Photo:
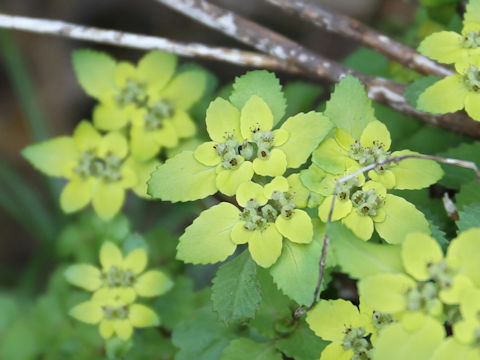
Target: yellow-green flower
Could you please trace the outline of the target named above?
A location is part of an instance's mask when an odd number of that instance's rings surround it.
[[[423,214],[412,204],[400,197],[387,193],[385,186],[375,181],[370,180],[365,183],[365,177],[361,174],[356,177],[341,184],[336,195],[331,220],[336,221],[340,220],[361,239],[366,241],[370,239],[374,230],[387,242],[393,244],[398,244],[402,242],[407,234],[413,231],[430,233],[429,225]],[[344,175],[357,171],[359,166],[347,159],[346,164],[353,164],[353,167],[349,168],[341,175],[335,175],[328,174],[314,164],[302,172],[300,176],[303,184],[311,191],[308,200],[313,207],[318,205],[318,215],[323,222],[327,222],[332,204],[333,196],[337,180]]]
[[[437,352],[435,359],[451,359],[455,357],[448,358],[447,356],[452,353],[459,358],[472,360],[476,360],[480,359],[480,349],[478,345],[480,341],[480,290],[476,288],[467,288],[463,294],[460,304],[460,312],[462,316],[461,320],[453,324],[453,338],[448,343],[446,342]]]
[[[417,105],[418,109],[428,112],[441,114],[455,112],[464,109],[471,118],[480,122],[480,54],[461,62],[456,63],[455,67],[458,73],[447,77],[438,81],[424,91],[419,97],[417,101]]]
[[[293,242],[302,244],[311,243],[313,235],[313,227],[310,217],[305,211],[298,209],[294,201],[294,196],[289,191],[290,185],[285,177],[276,177],[268,184],[263,187],[250,181],[239,185],[236,198],[238,203],[243,209],[240,214],[240,221],[232,227],[231,238],[234,244],[247,244],[251,255],[257,264],[263,267],[269,267],[276,262],[282,251],[283,236]]]
[[[362,167],[386,160],[393,157],[417,153],[406,150],[390,152],[391,138],[387,127],[379,121],[371,121],[364,129],[359,139],[355,139],[344,130],[336,129],[334,138],[329,138],[322,142],[312,155],[312,162],[327,173],[336,174],[343,174],[346,169],[357,166]],[[440,166],[432,160],[416,159],[404,159],[399,163],[394,162],[379,166],[367,173],[369,178],[384,185],[388,189],[419,189],[427,187],[436,182],[444,175]]]
[[[128,62],[118,62],[104,54],[88,50],[81,50],[74,53],[74,65],[79,82],[88,94],[99,100],[99,104],[95,108],[93,114],[93,120],[96,127],[103,130],[118,130],[131,123],[130,135],[131,139],[131,152],[139,161],[145,161],[155,156],[163,147],[170,148],[175,147],[178,143],[179,139],[191,137],[196,133],[196,127],[187,111],[202,97],[206,87],[206,74],[200,70],[190,70],[182,72],[174,77],[177,61],[176,56],[159,51],[151,51],[139,60],[137,67]]]
[[[279,129],[272,130],[273,122],[273,114],[266,102],[260,96],[251,95],[240,110],[230,102],[221,98],[215,99],[207,109],[206,118],[207,130],[212,141],[201,144],[192,152],[185,151],[168,160],[153,173],[149,183],[149,193],[158,198],[174,202],[200,199],[219,191],[228,196],[234,196],[241,183],[251,180],[254,174],[273,177],[282,175],[287,168],[297,168],[306,162],[311,153],[327,134],[332,126],[331,122],[318,112],[300,113],[287,119]]]
[[[290,186],[289,181],[280,175],[264,186],[248,181],[239,186],[236,199],[242,209],[238,209],[235,205],[223,202],[204,211],[185,231],[181,237],[177,249],[177,258],[188,263],[200,264],[215,263],[224,260],[233,253],[239,244],[248,244],[248,248],[252,258],[260,266],[267,268],[274,264],[281,255],[284,237],[297,244],[306,244],[311,242],[313,238],[313,227],[310,216],[304,211],[299,209],[295,202],[298,198],[294,192],[295,186]]]
[[[463,23],[463,28],[460,35],[453,31],[442,31],[434,33],[423,40],[418,49],[420,53],[442,63],[449,64],[468,59],[470,56],[480,55],[480,0],[470,0],[466,8]]]
[[[159,164],[156,160],[140,164],[128,157],[128,144],[126,139],[120,132],[111,132],[102,136],[88,121],[82,121],[76,128],[72,137],[62,136],[40,143],[29,146],[22,151],[23,156],[28,160],[38,169],[48,175],[69,179],[61,194],[60,203],[63,210],[68,213],[78,211],[92,202],[95,211],[102,220],[109,220],[119,211],[124,202],[125,190],[131,188],[140,196],[146,196],[146,179],[151,171]]]
[[[113,291],[122,294],[123,297],[134,299],[137,295],[143,297],[155,297],[163,294],[171,288],[173,284],[167,275],[160,271],[156,270],[150,270],[143,273],[147,265],[148,256],[146,250],[142,248],[137,248],[124,257],[118,246],[111,242],[105,242],[102,246],[100,252],[100,257],[101,269],[89,264],[78,264],[70,266],[64,274],[69,282],[86,290],[91,291]]]
[[[465,295],[465,291],[479,285],[479,265],[474,254],[480,250],[480,229],[473,229],[462,233],[452,241],[445,258],[438,243],[426,234],[418,233],[411,233],[402,244],[402,261],[407,275],[400,273],[395,274],[389,273],[374,275],[360,280],[358,285],[360,294],[365,302],[370,306],[381,311],[393,314],[406,313],[423,313],[441,319],[444,315],[444,304],[452,305],[461,303]]]
[[[120,292],[102,291],[96,291],[90,300],[77,305],[70,310],[70,315],[80,321],[90,324],[99,324],[99,331],[102,337],[106,339],[112,337],[115,333],[121,340],[128,340],[132,335],[134,328],[141,328],[159,326],[160,320],[156,313],[146,306],[139,304],[133,303],[133,299]]]
[[[372,348],[377,332],[394,321],[390,315],[376,312],[369,308],[362,305],[362,298],[360,301],[360,310],[350,302],[342,299],[335,300],[321,300],[312,310],[307,313],[307,322],[316,335],[326,340],[331,342],[323,351],[319,360],[329,360],[372,359]]]

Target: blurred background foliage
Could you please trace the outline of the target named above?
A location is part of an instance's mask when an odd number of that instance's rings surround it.
[[[107,51],[117,58],[135,61],[142,55],[138,51],[31,34],[0,31],[0,202],[0,359],[94,359],[114,356],[125,345],[112,340],[104,347],[96,328],[76,322],[66,315],[70,306],[85,298],[86,294],[71,288],[63,279],[62,273],[66,265],[75,262],[97,263],[98,249],[104,240],[109,239],[127,247],[140,243],[149,248],[151,265],[162,267],[175,278],[175,286],[172,291],[152,304],[163,319],[163,327],[142,332],[142,337],[136,337],[128,358],[171,358],[182,346],[195,324],[176,326],[196,310],[195,321],[211,322],[210,332],[186,348],[201,349],[208,342],[211,352],[221,348],[225,330],[217,327],[212,311],[199,312],[199,308],[210,306],[208,286],[217,266],[187,266],[175,260],[176,239],[200,212],[213,204],[214,199],[183,204],[144,201],[134,197],[128,198],[124,213],[105,225],[90,211],[68,216],[61,213],[57,201],[62,182],[44,177],[19,156],[20,150],[28,144],[51,137],[70,133],[77,123],[91,114],[93,100],[86,96],[76,82],[70,59],[72,50],[87,47]],[[150,0],[63,1],[59,0],[2,0],[2,11],[11,14],[63,20],[81,24],[160,36],[187,42],[201,42],[213,45],[244,48],[245,47]],[[338,60],[363,73],[390,78],[407,83],[419,78],[418,74],[348,40],[322,31],[258,0],[217,0],[212,2],[231,9],[290,37],[323,55]],[[413,47],[426,35],[442,29],[460,29],[463,3],[455,0],[317,0],[364,21]],[[478,153],[468,138],[426,125],[375,103],[376,116],[387,125],[392,134],[393,150],[406,148],[429,154],[442,154],[475,160]],[[331,90],[331,84],[279,73],[287,98],[287,115],[316,108],[321,109]],[[415,192],[401,191],[402,195],[426,213],[438,236],[455,233],[455,227],[442,209],[439,186]],[[212,61],[194,61],[211,72],[209,97],[228,94],[231,81],[248,69]],[[459,182],[463,172],[455,170],[441,185],[459,191],[460,207],[470,204],[479,184]],[[328,292],[348,297],[344,277],[338,276]],[[195,119],[201,129],[208,98],[195,108]],[[289,305],[279,292],[276,307],[288,310]],[[261,319],[256,320],[255,331],[269,333]],[[180,350],[177,359],[195,358],[194,354]],[[172,344],[169,339],[173,328],[178,328]],[[272,283],[266,274],[261,282]],[[280,314],[271,314],[276,320],[283,318]],[[181,59],[182,63],[191,63],[192,59]]]

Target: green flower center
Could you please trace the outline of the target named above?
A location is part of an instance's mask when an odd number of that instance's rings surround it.
[[[94,177],[109,182],[119,181],[122,177],[121,172],[122,160],[118,156],[111,154],[107,154],[104,158],[98,157],[95,150],[91,150],[87,151],[84,151],[81,156],[78,164],[74,170],[79,176],[83,178]]]
[[[356,160],[359,164],[363,166],[367,166],[375,163],[384,161],[388,159],[391,153],[385,150],[384,144],[378,141],[373,141],[373,146],[369,147],[363,147],[358,140],[354,142],[351,146],[349,153],[350,158]],[[380,173],[384,171],[387,165],[379,165],[375,170]]]
[[[421,311],[426,312],[430,309],[435,305],[435,301],[437,297],[437,289],[432,282],[423,282],[425,283],[420,283],[414,288],[409,290],[407,294],[407,308],[411,311]]]
[[[464,37],[463,45],[465,48],[469,48],[474,49],[478,47],[480,47],[480,34],[479,32],[469,31]]]
[[[245,221],[245,229],[252,231],[257,230],[265,230],[270,223],[274,223],[278,216],[282,216],[287,219],[290,219],[296,206],[293,201],[293,195],[288,192],[273,191],[271,198],[265,205],[261,206],[256,200],[252,199],[248,201],[240,215],[241,220]]]
[[[366,338],[366,331],[362,326],[357,328],[347,328],[345,331],[345,335],[342,342],[342,347],[346,350],[352,350],[354,354],[350,359],[361,360],[366,360],[371,359],[371,354],[372,346],[370,342]]]
[[[146,86],[142,83],[136,81],[136,80],[128,79],[125,86],[114,98],[116,102],[120,107],[124,107],[129,105],[134,104],[140,107],[145,105],[147,99],[147,95],[145,91]]]
[[[106,319],[114,320],[119,319],[124,319],[128,318],[129,311],[129,307],[126,305],[122,306],[103,306],[102,308],[104,315]]]
[[[480,91],[480,71],[478,67],[476,66],[471,66],[467,71],[464,76],[464,82],[468,89],[476,92]]]
[[[123,270],[116,267],[112,266],[109,270],[102,273],[101,276],[104,284],[109,287],[130,287],[134,285],[136,279],[135,275],[131,270],[127,269]]]
[[[356,209],[359,214],[363,216],[376,216],[379,208],[383,207],[384,202],[376,193],[374,189],[370,189],[366,191],[360,190],[355,191],[351,197],[352,204]]]
[[[452,273],[445,261],[440,261],[442,262],[428,264],[428,272],[430,276],[441,288],[446,289],[450,288],[453,283],[453,278]]]
[[[255,158],[266,159],[269,157],[274,141],[274,135],[272,131],[262,131],[258,130],[253,132],[252,142],[245,140],[241,145],[232,134],[228,134],[225,136],[226,142],[215,144],[215,149],[217,153],[221,158],[221,164],[226,169],[230,169],[234,168],[243,162],[243,160],[253,161]]]
[[[380,330],[389,325],[393,322],[393,319],[391,315],[387,313],[377,312],[379,311],[373,311],[372,318],[372,322],[376,329]]]
[[[149,107],[148,106],[147,112],[144,116],[144,122],[146,130],[151,131],[157,130],[162,128],[164,119],[170,118],[174,115],[175,111],[173,104],[166,100],[161,100],[156,102]]]

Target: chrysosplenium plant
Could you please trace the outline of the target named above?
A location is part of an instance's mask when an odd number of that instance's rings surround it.
[[[61,208],[68,214],[85,208],[90,202],[106,229],[116,223],[128,189],[144,199],[178,202],[197,202],[201,207],[186,227],[170,249],[165,232],[152,232],[159,244],[151,249],[134,237],[117,239],[109,234],[99,246],[100,267],[83,260],[66,268],[63,275],[69,283],[85,291],[72,303],[68,314],[81,322],[97,326],[109,358],[129,358],[133,342],[138,344],[136,358],[157,356],[160,348],[180,360],[191,358],[233,360],[241,358],[320,360],[480,359],[480,261],[480,227],[461,225],[453,241],[446,240],[446,235],[431,221],[439,212],[433,214],[407,200],[420,197],[445,174],[440,165],[396,144],[386,124],[379,120],[361,82],[351,75],[339,81],[322,111],[288,112],[285,92],[274,74],[264,71],[251,71],[235,79],[230,93],[208,99],[208,72],[194,65],[177,68],[176,57],[159,51],[149,52],[135,65],[89,49],[74,52],[74,69],[85,92],[96,100],[91,122],[84,120],[77,125],[72,136],[62,136],[26,147],[22,154],[38,169],[48,175],[67,179],[60,197]],[[426,90],[417,101],[425,110],[443,112],[430,104],[449,105],[434,94],[442,82],[461,84],[461,90],[449,95],[449,101],[465,103],[468,114],[475,114],[475,71],[478,0],[469,3],[463,35],[439,34],[426,39],[420,49],[462,70],[461,75],[452,75]],[[184,274],[193,265],[218,264],[211,286],[195,293],[192,281]],[[169,253],[172,259],[162,270],[146,270],[148,256]],[[345,299],[336,297],[341,272],[357,282]],[[192,120],[194,106],[202,100],[207,104],[199,125]],[[444,42],[443,36],[461,41],[441,51],[435,41]],[[322,256],[324,239],[330,239],[330,249]],[[176,208],[163,212],[167,222]],[[318,283],[321,262],[323,282]]]

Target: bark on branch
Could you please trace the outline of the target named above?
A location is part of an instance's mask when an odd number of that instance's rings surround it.
[[[264,0],[270,3],[311,22],[315,25],[328,31],[353,39],[366,46],[370,47],[378,52],[383,54],[393,60],[398,62],[411,69],[427,75],[447,76],[455,73],[452,69],[442,65],[422,55],[415,50],[373,29],[361,22],[357,20],[330,10],[328,8],[317,3],[308,3],[303,0]]]
[[[243,66],[248,66],[295,73],[299,73],[303,71],[295,66],[287,63],[274,57],[252,52],[228,48],[210,46],[198,43],[187,43],[177,42],[164,38],[131,33],[114,30],[91,27],[61,21],[0,14],[0,28],[11,29],[70,38],[131,48],[146,50],[162,50],[188,57],[197,57],[223,61]]]
[[[356,72],[335,61],[330,60],[271,30],[204,0],[155,0],[193,19],[261,51],[298,66],[309,73],[336,83],[348,74],[352,74],[356,76],[365,84],[369,97],[374,100],[383,103],[400,112],[410,116],[416,117],[427,123],[480,139],[480,123],[474,121],[461,112],[447,115],[437,115],[425,113],[417,110],[410,105],[403,96],[405,86],[386,79],[367,76]]]

